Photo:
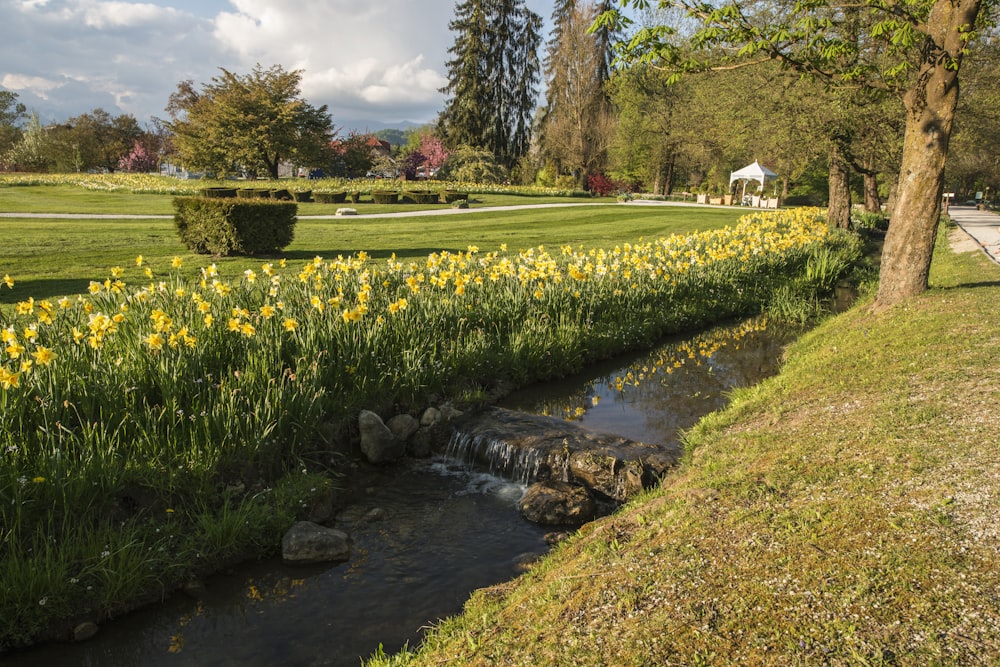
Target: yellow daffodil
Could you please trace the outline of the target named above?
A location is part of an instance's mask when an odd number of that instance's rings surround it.
[[[144,339],[144,343],[151,349],[156,350],[161,350],[165,342],[163,335],[159,333],[152,333]]]
[[[58,355],[54,353],[51,349],[40,345],[32,354],[36,362],[40,365],[47,366],[54,362]]]
[[[0,365],[0,387],[6,390],[18,387],[20,377],[18,373],[12,373]]]

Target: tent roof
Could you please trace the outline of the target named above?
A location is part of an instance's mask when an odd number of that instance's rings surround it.
[[[755,160],[752,164],[731,173],[730,186],[734,182],[740,180],[752,180],[759,181],[763,184],[767,180],[772,180],[778,177],[776,173],[761,165]]]

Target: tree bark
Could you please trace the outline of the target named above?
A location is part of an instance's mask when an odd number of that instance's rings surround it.
[[[934,244],[939,221],[944,183],[944,169],[959,90],[958,72],[964,46],[961,29],[975,24],[983,0],[938,0],[931,11],[927,24],[927,43],[923,51],[923,59],[914,84],[905,94],[906,122],[899,182],[882,256],[879,286],[874,309],[883,310],[926,290]]]
[[[864,206],[866,212],[875,213],[881,213],[881,200],[878,191],[878,183],[876,175],[873,170],[863,173],[864,191]]]
[[[828,177],[829,189],[829,202],[827,216],[827,221],[830,226],[840,229],[846,229],[850,228],[851,202],[848,165],[840,147],[835,142],[831,149],[829,160],[829,173]]]

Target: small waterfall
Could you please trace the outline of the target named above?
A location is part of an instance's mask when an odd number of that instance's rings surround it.
[[[504,440],[484,435],[474,435],[456,432],[452,436],[445,452],[446,457],[457,460],[467,465],[478,464],[487,467],[491,474],[527,485],[537,480],[546,460],[546,454],[537,449],[516,447]]]

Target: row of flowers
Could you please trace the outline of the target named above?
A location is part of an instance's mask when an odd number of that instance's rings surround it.
[[[156,174],[123,173],[97,174],[80,173],[50,174],[9,173],[0,175],[0,186],[72,185],[91,190],[137,194],[155,194],[185,196],[198,195],[202,189],[209,187],[232,187],[235,181],[206,179],[196,180],[184,180]],[[366,192],[383,189],[406,189],[407,183],[403,181],[366,179],[324,178],[305,181],[301,179],[287,179],[260,182],[294,191],[337,192],[344,190]],[[574,192],[552,187],[478,184],[449,181],[422,182],[422,187],[432,184],[438,189],[453,189],[476,194],[513,194],[531,196],[569,196]]]

